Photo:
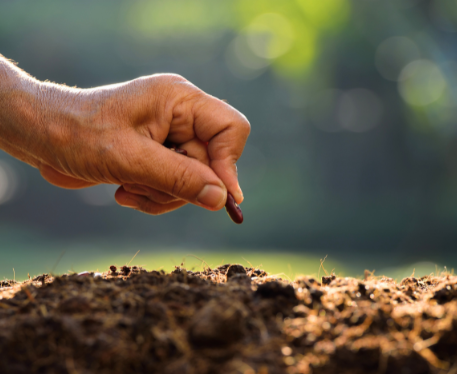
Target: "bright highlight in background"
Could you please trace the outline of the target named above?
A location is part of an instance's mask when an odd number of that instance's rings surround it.
[[[268,13],[260,15],[247,27],[247,41],[253,52],[260,57],[268,59],[274,59],[286,53],[290,48],[294,40],[294,33],[290,23],[287,19],[279,14],[273,13]]]
[[[402,71],[399,78],[399,91],[403,99],[409,104],[415,106],[425,106],[439,99],[445,90],[446,86],[446,82],[439,68],[434,62],[427,60],[416,60],[407,65]]]

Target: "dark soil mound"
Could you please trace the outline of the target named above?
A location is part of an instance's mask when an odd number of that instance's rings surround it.
[[[101,274],[68,275],[54,278],[45,274],[21,284],[6,281],[0,293],[0,373],[165,373],[201,374],[210,373],[270,374],[283,373],[403,373],[457,373],[457,277],[449,275],[437,277],[407,278],[398,284],[391,279],[368,277],[364,280],[326,276],[320,281],[304,276],[291,283],[269,276],[261,270],[234,265],[224,265],[214,269],[194,273],[179,267],[169,274],[155,271],[148,272],[139,267],[124,267]]]

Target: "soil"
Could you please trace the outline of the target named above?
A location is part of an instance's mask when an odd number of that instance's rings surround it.
[[[4,280],[0,289],[0,373],[110,373],[181,373],[186,374],[227,373],[258,374],[301,373],[325,374],[346,373],[398,373],[402,374],[429,373],[457,373],[457,277],[451,274],[404,279],[398,283],[389,278],[373,276],[366,271],[365,279],[345,278],[328,275],[319,280],[304,276],[292,282],[268,275],[262,270],[227,264],[217,268],[194,272],[178,266],[173,272],[149,271],[137,266],[117,268],[113,266],[107,272],[66,275],[57,277],[45,274],[22,283]]]

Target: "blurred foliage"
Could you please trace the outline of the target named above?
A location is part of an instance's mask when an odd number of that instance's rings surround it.
[[[27,0],[19,2],[0,0],[0,53],[17,61],[21,67],[38,78],[84,87],[92,87],[165,71],[181,74],[206,91],[231,103],[250,118],[253,131],[239,165],[240,179],[246,198],[243,204],[246,220],[241,227],[233,226],[223,212],[212,213],[189,207],[162,217],[150,217],[115,206],[106,189],[91,189],[86,193],[58,190],[42,181],[37,172],[2,154],[4,182],[15,188],[14,196],[0,205],[0,222],[27,230],[37,230],[51,238],[63,238],[69,241],[97,237],[107,240],[151,240],[158,246],[229,247],[278,247],[322,252],[348,250],[340,256],[358,256],[367,251],[381,250],[402,257],[448,256],[457,243],[457,128],[455,121],[457,110],[457,2],[453,0],[377,0],[371,1],[345,0],[278,0],[110,1]],[[22,193],[18,186],[27,186]]]

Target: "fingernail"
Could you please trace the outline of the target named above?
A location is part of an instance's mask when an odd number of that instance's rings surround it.
[[[148,196],[149,194],[149,193],[148,189],[139,185],[131,184],[125,184],[123,188],[130,192],[142,195],[144,195]]]
[[[206,185],[202,190],[198,196],[197,201],[201,204],[210,207],[217,207],[225,197],[225,191],[221,187],[214,185]]]
[[[231,190],[231,193],[233,197],[237,204],[241,204],[243,202],[244,198],[243,192],[242,191],[238,183],[237,186],[237,190],[236,190],[232,192]]]
[[[238,185],[238,192],[237,190],[233,196],[235,200],[238,204],[241,204],[243,202],[244,198],[243,192],[242,191],[240,187]]]

